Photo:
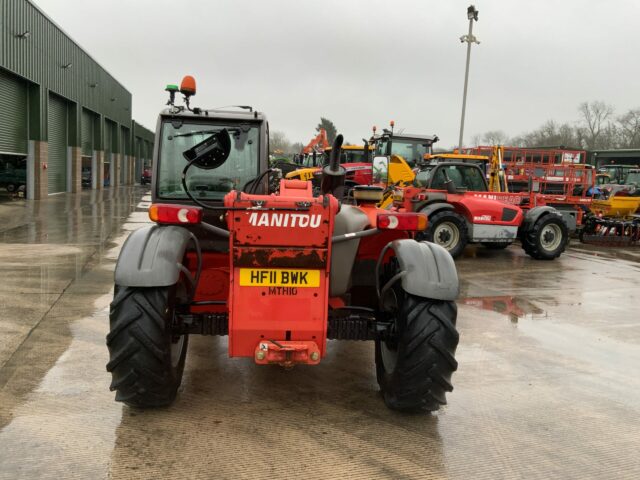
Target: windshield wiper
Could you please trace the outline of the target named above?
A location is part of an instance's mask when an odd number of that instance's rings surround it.
[[[184,137],[202,134],[213,134],[222,131],[222,129],[218,129],[220,130],[206,130],[196,131],[181,133],[176,134],[171,136],[171,138],[180,137]]]
[[[171,138],[180,137],[186,137],[201,134],[215,134],[225,129],[219,129],[217,130],[204,130],[181,133],[179,133],[171,136]],[[225,128],[227,131],[237,136],[241,133],[248,133],[252,126],[242,124],[238,127]]]

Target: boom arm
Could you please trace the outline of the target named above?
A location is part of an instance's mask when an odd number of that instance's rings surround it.
[[[317,147],[322,150],[329,148],[329,144],[327,134],[325,129],[321,128],[317,136],[312,139],[303,149],[301,154],[308,154],[312,152]]]
[[[504,150],[504,146],[498,145],[493,147],[490,160],[489,181],[489,191],[496,192],[508,192],[508,187],[507,180],[505,176],[503,166]]]

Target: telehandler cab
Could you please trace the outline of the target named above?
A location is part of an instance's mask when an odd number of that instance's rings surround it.
[[[110,331],[106,338],[110,356],[107,369],[112,375],[111,390],[116,390],[116,399],[136,408],[171,405],[181,382],[189,335],[227,335],[230,357],[252,357],[257,364],[273,364],[289,367],[298,364],[317,365],[326,354],[327,339],[374,341],[377,379],[387,407],[401,410],[435,410],[445,403],[445,393],[452,391],[451,376],[458,366],[454,356],[458,340],[456,326],[457,271],[450,255],[440,245],[412,240],[413,233],[425,229],[427,219],[424,214],[390,212],[377,208],[366,187],[356,194],[356,205],[340,204],[345,174],[338,161],[343,136],[336,137],[330,163],[324,168],[320,196],[313,196],[310,182],[282,179],[278,194],[268,192],[268,125],[264,115],[250,108],[242,111],[190,109],[189,100],[195,92],[195,80],[186,76],[180,89],[185,97],[185,106],[175,106],[173,99],[178,88],[170,85],[170,106],[160,114],[157,124],[152,173],[152,203],[148,213],[155,224],[133,232],[123,246],[116,266],[114,296],[110,311]]]

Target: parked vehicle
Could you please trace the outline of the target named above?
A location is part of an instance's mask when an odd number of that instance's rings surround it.
[[[22,187],[26,187],[26,163],[24,168],[18,168],[12,163],[6,163],[4,168],[0,169],[0,188],[4,188],[8,193],[15,193]]]
[[[429,226],[415,237],[440,244],[455,257],[460,255],[468,243],[480,243],[488,248],[499,249],[508,247],[516,238],[520,240],[526,253],[535,259],[548,260],[557,258],[564,251],[569,239],[569,229],[561,212],[550,206],[528,202],[522,206],[523,195],[518,193],[490,192],[484,172],[476,163],[471,162],[438,159],[420,166],[412,187],[396,188],[393,196],[395,207],[401,210],[425,213],[429,218]]]
[[[356,198],[357,205],[340,204],[346,174],[339,164],[342,136],[338,135],[332,149],[331,161],[323,170],[319,197],[313,195],[311,183],[298,180],[281,180],[278,195],[268,191],[268,129],[266,117],[260,112],[189,109],[189,97],[195,93],[195,81],[187,76],[179,89],[185,97],[185,107],[173,105],[177,86],[169,86],[170,106],[160,114],[156,130],[153,166],[152,203],[148,214],[156,224],[134,231],[124,243],[116,266],[114,296],[110,312],[110,331],[107,337],[110,359],[106,369],[112,374],[111,389],[117,391],[115,399],[140,408],[172,404],[182,379],[189,335],[227,335],[230,357],[250,357],[259,365],[317,365],[327,353],[327,339],[375,341],[375,360],[378,383],[387,407],[400,410],[435,410],[445,403],[445,393],[452,391],[451,376],[458,366],[454,356],[459,337],[455,325],[458,282],[455,264],[445,249],[432,243],[414,241],[411,235],[427,226],[424,213],[382,211],[368,198]]]
[[[151,180],[152,176],[150,168],[144,168],[142,172],[141,179],[140,181],[141,185],[146,185],[151,184]]]

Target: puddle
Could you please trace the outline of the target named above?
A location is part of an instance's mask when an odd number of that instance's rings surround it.
[[[482,297],[468,297],[460,299],[458,302],[463,304],[484,310],[496,312],[504,315],[512,321],[516,321],[521,318],[529,316],[530,318],[539,317],[544,317],[546,312],[525,298],[514,296],[486,296]]]

